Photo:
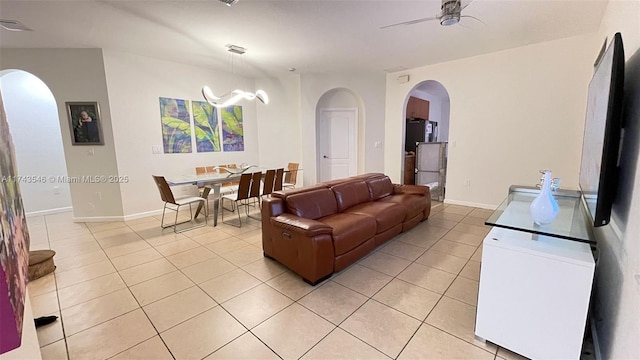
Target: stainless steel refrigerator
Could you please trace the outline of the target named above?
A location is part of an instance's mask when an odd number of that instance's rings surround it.
[[[446,182],[447,146],[447,142],[422,142],[417,144],[416,159],[416,184],[421,185],[426,185],[430,187],[432,200],[444,201]]]
[[[417,150],[417,146],[416,144],[424,142],[438,142],[438,124],[436,121],[432,121],[419,119],[411,120],[407,119],[406,127],[405,146],[405,151],[408,152],[412,151],[416,154]]]

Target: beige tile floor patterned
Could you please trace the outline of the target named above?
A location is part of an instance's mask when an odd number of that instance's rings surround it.
[[[396,237],[357,263],[313,287],[279,264],[262,256],[260,222],[251,219],[239,229],[225,224],[203,227],[176,235],[169,229],[161,230],[159,216],[124,222],[102,223],[73,223],[69,213],[30,218],[27,223],[33,228],[32,249],[56,249],[57,272],[29,284],[34,316],[56,314],[61,318],[53,324],[37,330],[43,359],[299,359],[374,359],[458,358],[488,359],[517,358],[515,354],[475,339],[473,333],[480,267],[482,238],[490,229],[482,224],[491,212],[481,209],[435,203],[429,220]]]

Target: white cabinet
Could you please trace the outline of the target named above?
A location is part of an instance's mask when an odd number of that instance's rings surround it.
[[[502,228],[494,227],[484,239],[475,332],[477,336],[532,359],[579,359],[581,350],[595,267],[591,250],[588,244]]]

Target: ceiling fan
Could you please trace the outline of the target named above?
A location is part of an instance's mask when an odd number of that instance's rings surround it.
[[[460,0],[442,0],[441,11],[437,16],[417,19],[384,26],[379,29],[383,29],[403,25],[411,25],[429,21],[438,20],[442,26],[448,26],[458,24],[461,18],[472,18],[484,24],[480,19],[469,15],[461,15],[461,12],[473,2],[473,0],[463,6]]]

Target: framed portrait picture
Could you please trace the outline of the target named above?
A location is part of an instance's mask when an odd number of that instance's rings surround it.
[[[99,110],[98,102],[65,102],[66,105],[71,133],[72,141],[72,145],[104,145],[104,140],[101,125],[101,120]]]

